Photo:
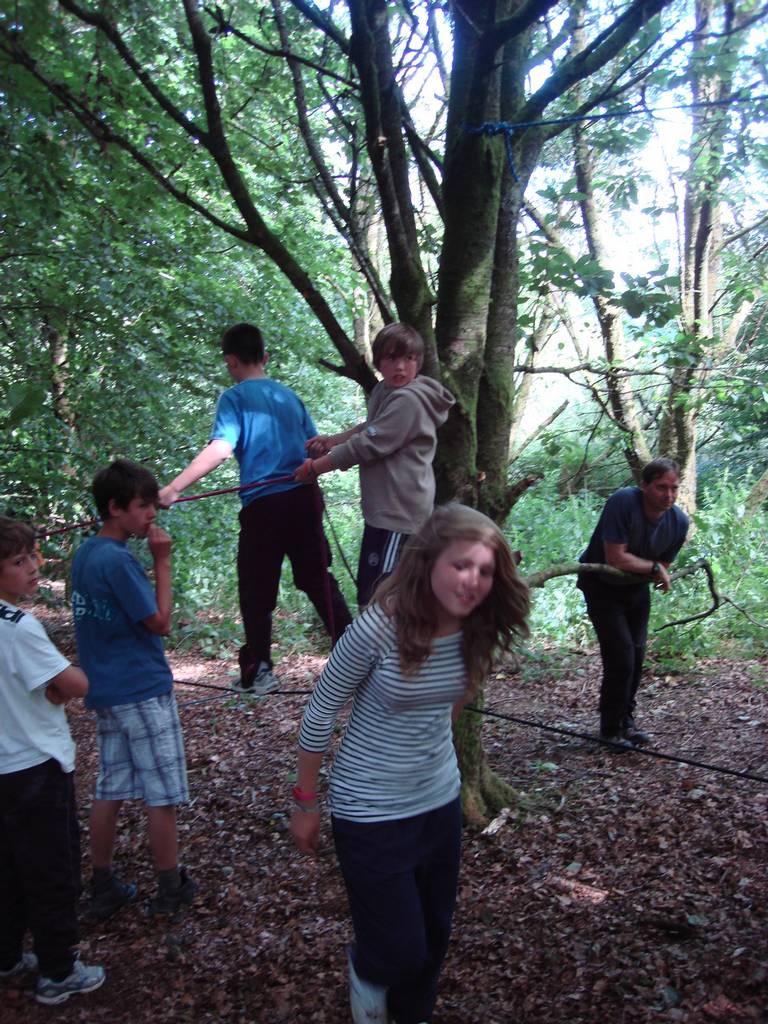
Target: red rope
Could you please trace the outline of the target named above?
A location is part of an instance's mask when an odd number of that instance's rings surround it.
[[[293,481],[293,475],[285,475],[283,476],[256,481],[242,485],[208,491],[197,494],[179,497],[172,503],[173,505],[209,497],[238,492],[242,492],[251,489],[284,482]],[[48,537],[79,529],[83,529],[97,524],[99,519],[93,518],[64,526],[53,530],[41,529],[36,532],[39,537]]]
[[[183,496],[176,499],[173,504],[177,504],[225,494],[245,491],[256,487],[260,487],[294,480],[293,474],[253,482],[243,485],[213,490],[193,495]]]

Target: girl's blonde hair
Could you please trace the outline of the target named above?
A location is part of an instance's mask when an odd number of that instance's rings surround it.
[[[492,589],[482,603],[462,621],[463,651],[468,677],[468,691],[474,693],[490,670],[494,649],[508,649],[515,638],[528,636],[529,595],[527,586],[518,576],[510,549],[500,529],[491,519],[474,509],[455,503],[437,508],[416,534],[409,539],[393,574],[377,587],[372,599],[394,620],[402,671],[407,675],[414,674],[430,653],[438,622],[438,608],[431,584],[431,574],[437,559],[452,541],[465,540],[484,543],[494,551],[495,563]]]

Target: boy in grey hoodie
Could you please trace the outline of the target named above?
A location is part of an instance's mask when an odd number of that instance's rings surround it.
[[[373,363],[383,378],[374,388],[368,400],[368,415],[365,421],[339,434],[313,437],[306,443],[310,456],[295,473],[295,480],[306,483],[327,472],[359,465],[362,510],[365,524],[357,575],[357,598],[360,606],[367,604],[377,583],[393,571],[404,542],[431,513],[434,505],[435,485],[432,464],[436,448],[436,431],[445,421],[455,399],[447,389],[434,379],[420,375],[424,349],[423,339],[412,326],[396,322],[380,330],[373,342]]]

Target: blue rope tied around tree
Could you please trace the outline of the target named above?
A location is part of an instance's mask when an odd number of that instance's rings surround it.
[[[515,167],[512,143],[512,135],[520,129],[584,123],[601,120],[621,119],[633,116],[653,116],[659,113],[681,110],[720,108],[742,103],[755,103],[768,100],[768,94],[754,96],[735,96],[720,100],[701,101],[666,107],[649,108],[645,106],[639,109],[634,108],[542,119],[532,121],[510,122],[486,122],[478,126],[465,126],[465,130],[469,135],[504,136],[506,154],[509,167],[514,181],[519,184],[520,180]]]

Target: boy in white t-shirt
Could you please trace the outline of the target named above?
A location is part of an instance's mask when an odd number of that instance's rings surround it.
[[[77,904],[80,893],[80,847],[73,778],[75,749],[63,705],[73,697],[83,697],[89,686],[84,673],[60,654],[34,616],[18,607],[20,600],[36,593],[38,581],[39,560],[35,550],[35,533],[28,525],[0,516],[0,978],[12,978],[40,968],[34,996],[40,1003],[57,1004],[78,993],[90,992],[103,984],[106,974],[101,966],[88,966],[78,959],[73,947],[78,943]],[[34,953],[22,952],[25,930],[32,931]]]

